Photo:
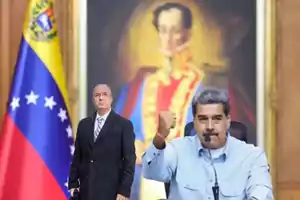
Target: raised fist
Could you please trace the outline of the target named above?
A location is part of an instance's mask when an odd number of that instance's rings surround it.
[[[175,127],[176,125],[176,116],[173,112],[169,111],[163,111],[159,112],[158,130],[159,134],[160,134],[166,138],[169,134],[170,133],[170,129]]]

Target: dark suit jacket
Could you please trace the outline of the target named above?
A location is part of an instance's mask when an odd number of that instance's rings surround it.
[[[135,138],[132,122],[122,117],[111,110],[102,128],[96,141],[94,143],[94,124],[96,116],[96,113],[89,117],[82,119],[79,123],[77,131],[77,136],[75,144],[75,150],[71,166],[69,178],[69,188],[75,188],[80,187],[80,192],[81,200],[115,200],[117,195],[120,194],[129,197],[133,180],[136,158],[134,142]]]

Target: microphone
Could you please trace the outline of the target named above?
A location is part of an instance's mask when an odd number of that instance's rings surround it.
[[[213,193],[214,197],[214,200],[219,200],[219,188],[217,172],[216,171],[213,160],[211,153],[210,148],[206,148],[208,149],[209,157],[211,164],[212,167],[214,172],[215,180],[214,186],[212,188]],[[216,135],[214,136],[218,136],[218,134],[217,133],[207,132],[205,133],[203,133],[204,139],[207,142],[211,142],[211,136]]]

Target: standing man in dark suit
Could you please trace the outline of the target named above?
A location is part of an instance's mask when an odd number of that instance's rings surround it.
[[[68,186],[72,196],[76,188],[80,191],[80,200],[128,200],[130,196],[131,186],[133,181],[136,158],[134,142],[135,138],[132,122],[120,116],[111,109],[111,105],[113,100],[111,90],[108,85],[100,84],[93,88],[93,101],[96,111],[92,116],[82,119],[79,123],[77,131],[77,135],[75,145],[75,150],[70,171]]]

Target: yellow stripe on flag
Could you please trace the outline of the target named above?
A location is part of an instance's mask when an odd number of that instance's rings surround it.
[[[59,89],[61,92],[68,111],[70,111],[69,106],[68,99],[68,95],[66,89],[65,76],[62,63],[62,58],[60,48],[59,39],[57,35],[57,29],[54,17],[53,10],[53,6],[54,0],[30,0],[29,3],[28,9],[26,14],[25,21],[23,28],[23,34],[25,39],[38,56],[43,62],[49,71],[52,75],[57,84]],[[37,19],[43,20],[43,18],[39,18],[41,13],[46,14],[50,16],[51,22],[52,27],[49,32],[46,32],[40,28],[37,24]]]

